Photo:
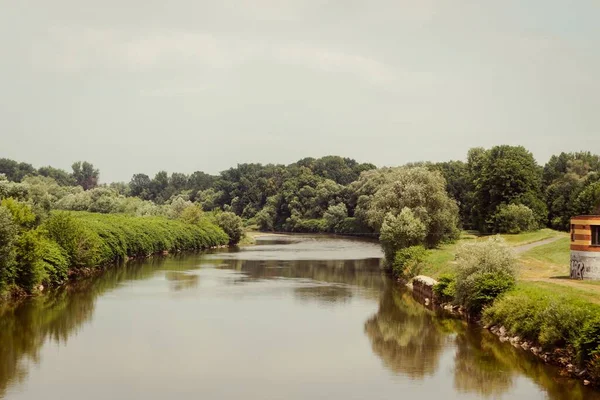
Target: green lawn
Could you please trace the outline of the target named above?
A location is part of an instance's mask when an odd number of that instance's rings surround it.
[[[460,245],[475,240],[485,240],[493,236],[479,236],[470,232],[463,231],[459,240],[454,243],[442,245],[435,249],[428,250],[425,262],[425,266],[421,274],[437,278],[441,275],[452,272],[456,253]],[[548,229],[542,229],[537,231],[511,235],[507,234],[499,235],[511,246],[519,246],[536,242],[555,237],[564,236],[568,234]],[[553,253],[557,260],[557,265],[568,265],[569,256],[568,249],[568,237],[557,242],[539,247],[543,248],[550,246],[557,246]],[[564,251],[563,247],[565,239],[567,244],[566,263],[564,263]],[[539,251],[536,254],[544,255],[549,250],[547,249]],[[528,254],[539,248],[536,248],[524,254]]]
[[[506,234],[498,235],[506,240],[509,245],[514,246],[524,245],[551,238],[566,235],[566,233],[557,231],[550,229],[547,228],[536,231],[510,235]]]
[[[563,266],[568,266],[570,262],[570,237],[564,237],[554,242],[534,248],[520,255],[522,259],[534,259],[541,262]]]

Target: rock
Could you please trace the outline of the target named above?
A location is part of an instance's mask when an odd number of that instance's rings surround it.
[[[530,349],[530,344],[528,342],[524,342],[521,344],[521,348],[526,351]]]
[[[506,334],[506,330],[504,326],[502,326],[501,328],[500,326],[499,333],[497,333],[501,336],[505,336]]]
[[[427,307],[428,306],[430,305],[430,300],[429,298],[425,298],[424,303]]]
[[[37,288],[41,293],[44,289],[44,286],[43,285],[39,285],[39,287]]]
[[[585,386],[586,386],[590,385],[590,381],[588,380],[584,380],[583,382]]]

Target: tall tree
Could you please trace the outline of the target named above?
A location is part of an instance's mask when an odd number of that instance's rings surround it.
[[[534,211],[538,223],[545,224],[547,219],[547,211],[541,190],[542,170],[538,165],[531,153],[521,146],[512,146],[505,145],[494,147],[484,153],[480,151],[470,153],[470,169],[475,177],[474,208],[477,220],[477,227],[483,231],[491,231],[493,225],[492,218],[501,204],[523,204]]]
[[[99,175],[99,170],[94,168],[93,164],[86,161],[79,161],[72,164],[73,176],[77,185],[81,186],[84,190],[88,190],[93,188],[98,185]]]

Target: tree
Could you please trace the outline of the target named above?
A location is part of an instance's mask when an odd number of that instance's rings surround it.
[[[6,286],[13,282],[15,275],[15,263],[16,251],[15,246],[18,236],[18,228],[14,221],[11,213],[5,206],[0,206],[0,295],[6,288]]]
[[[432,172],[423,167],[408,168],[400,167],[385,171],[383,178],[385,182],[379,186],[375,194],[365,200],[359,207],[362,208],[366,207],[366,211],[357,211],[357,215],[365,218],[368,225],[378,233],[381,229],[383,224],[389,213],[397,217],[406,207],[426,228],[426,234],[422,243],[413,244],[422,244],[428,247],[433,247],[443,241],[456,239],[459,233],[458,226],[459,217],[456,202],[449,197],[446,191],[446,182],[439,172]]]
[[[22,162],[20,163],[16,161],[10,159],[4,158],[0,158],[0,174],[4,174],[9,181],[17,182],[21,182],[24,177],[28,175],[35,175],[36,171],[31,164],[29,164]]]
[[[243,228],[243,223],[242,219],[238,216],[231,212],[220,212],[216,214],[215,219],[216,224],[223,229],[230,239],[229,244],[237,244],[241,239],[244,233]]]
[[[92,189],[98,185],[99,175],[99,170],[94,168],[93,164],[86,161],[83,162],[79,161],[72,164],[73,176],[76,184],[80,186],[85,190]]]
[[[323,216],[327,223],[329,230],[334,231],[337,225],[343,221],[348,215],[347,208],[344,203],[337,203],[339,204],[329,206],[327,210]]]
[[[139,197],[145,200],[150,200],[152,187],[151,189],[152,182],[148,175],[139,173],[141,174],[134,174],[129,184],[131,196]]]
[[[385,217],[381,228],[380,239],[381,244],[388,262],[392,262],[395,258],[396,252],[401,249],[419,245],[424,243],[427,233],[427,227],[419,217],[415,215],[413,211],[408,207],[404,207],[400,213],[396,216],[392,212],[388,212]]]
[[[486,232],[493,231],[493,216],[500,204],[521,203],[534,210],[538,222],[545,224],[547,217],[547,211],[544,205],[541,189],[541,179],[542,171],[531,153],[521,146],[495,146],[484,153],[478,152],[473,154],[473,164],[469,168],[474,172],[479,168],[479,173],[475,179],[474,203],[473,208],[477,219],[475,223],[479,230]]]
[[[507,291],[515,285],[517,272],[516,259],[512,251],[501,238],[492,238],[486,241],[464,244],[457,253],[456,300],[471,313],[479,313],[487,305],[491,304],[496,297]]]
[[[59,185],[64,186],[72,186],[76,183],[73,175],[61,169],[54,168],[50,166],[45,166],[47,167],[42,167],[37,170],[38,174],[42,176],[51,178],[55,180]]]

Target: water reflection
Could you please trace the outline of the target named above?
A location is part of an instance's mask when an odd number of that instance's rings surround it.
[[[192,327],[185,322],[200,321],[210,312],[210,323],[202,329],[188,329],[200,338],[220,326],[236,326],[233,321],[242,320],[249,345],[236,350],[252,349],[252,337],[265,342],[260,351],[266,360],[279,358],[289,342],[310,348],[331,338],[317,329],[313,338],[310,323],[318,307],[322,318],[337,317],[327,327],[342,346],[345,336],[358,336],[359,343],[367,337],[371,348],[351,345],[328,352],[329,346],[317,349],[324,359],[316,361],[299,353],[284,362],[314,370],[325,360],[330,363],[326,372],[333,383],[344,370],[336,361],[355,358],[359,366],[372,361],[369,372],[373,383],[386,386],[381,392],[400,393],[401,388],[381,377],[380,369],[387,369],[407,387],[413,382],[431,382],[435,385],[446,386],[457,396],[467,395],[479,398],[496,398],[504,396],[527,398],[544,396],[551,399],[600,400],[600,395],[577,382],[559,378],[557,371],[507,344],[502,344],[492,335],[456,320],[445,318],[425,308],[381,272],[377,248],[369,243],[326,238],[295,237],[270,239],[255,247],[200,255],[180,255],[135,262],[108,271],[102,275],[42,296],[0,308],[0,399],[7,395],[7,389],[26,382],[31,365],[43,362],[39,356],[46,343],[65,344],[93,319],[97,300],[120,286],[135,288],[149,282],[143,289],[128,294],[144,292],[143,302],[112,303],[110,310],[122,310],[121,305],[141,315],[139,322],[153,326],[148,321],[158,322],[153,308],[162,301],[159,292],[177,301],[170,302],[171,322],[164,331],[148,329],[159,343],[161,338],[174,347],[179,341],[169,340],[169,326]],[[261,323],[253,324],[253,318],[239,314],[239,309],[253,300],[261,306],[251,309],[263,318]],[[340,323],[347,322],[345,313],[352,314],[358,323],[340,327]],[[201,303],[215,306],[197,313],[199,296],[204,296]],[[141,337],[142,345],[147,346],[152,358],[156,349]],[[260,298],[242,297],[252,290],[262,293]],[[284,316],[293,306],[296,313],[286,321]],[[99,346],[117,347],[111,339]],[[280,328],[280,335],[274,335],[274,325]],[[204,347],[202,355],[208,356],[210,351]],[[271,321],[272,315],[279,315],[280,319]]]
[[[500,343],[497,337],[488,332],[454,319],[445,318],[427,309],[417,302],[410,294],[394,285],[387,285],[381,296],[378,312],[365,323],[365,331],[371,342],[373,352],[379,356],[387,368],[394,373],[415,379],[419,379],[436,374],[441,368],[453,371],[455,391],[463,393],[476,395],[480,398],[498,398],[513,389],[517,376],[526,376],[542,390],[546,392],[548,399],[565,400],[600,399],[600,394],[571,379],[561,378],[555,368],[545,365],[532,356],[506,343]],[[447,346],[454,346],[455,353],[451,363],[441,366],[442,353]]]
[[[421,378],[427,375],[431,375],[437,370],[444,343],[448,339],[442,332],[444,327],[435,316],[411,298],[408,293],[395,290],[391,285],[387,285],[380,299],[378,312],[365,323],[365,331],[371,341],[373,351],[381,358],[385,366],[395,373],[404,375],[414,378]]]

